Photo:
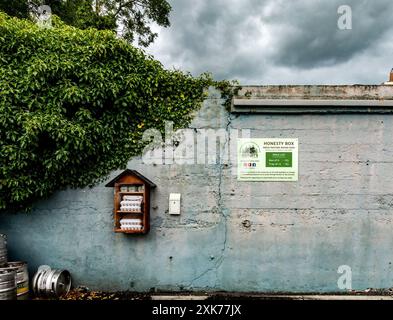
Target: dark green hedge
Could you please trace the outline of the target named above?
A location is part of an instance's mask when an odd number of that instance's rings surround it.
[[[95,183],[104,177],[112,170],[124,167],[131,157],[140,153],[143,147],[141,136],[148,127],[163,130],[165,120],[173,121],[176,128],[187,126],[190,120],[190,111],[197,109],[204,98],[204,89],[213,83],[207,74],[197,78],[183,72],[165,70],[161,64],[108,31],[82,30],[64,25],[55,16],[53,29],[43,29],[31,22],[9,17],[0,11],[0,211],[27,209],[35,200],[47,197],[55,191],[69,187],[84,187]]]

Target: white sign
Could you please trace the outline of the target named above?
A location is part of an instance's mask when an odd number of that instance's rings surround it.
[[[238,181],[285,181],[289,182],[298,181],[298,139],[283,139],[279,138],[265,139],[249,139],[238,139]]]

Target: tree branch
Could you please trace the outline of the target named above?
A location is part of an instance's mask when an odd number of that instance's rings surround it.
[[[114,17],[117,17],[121,10],[130,5],[134,3],[135,4],[141,6],[142,8],[146,8],[147,7],[146,3],[145,3],[141,1],[135,0],[123,2],[122,0],[119,1],[119,6],[115,13],[114,12]]]

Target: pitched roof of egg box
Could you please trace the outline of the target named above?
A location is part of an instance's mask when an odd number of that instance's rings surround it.
[[[232,100],[231,112],[238,113],[297,114],[301,114],[316,113],[320,114],[329,113],[393,113],[393,86],[385,85],[308,85],[303,86],[244,86]]]
[[[133,175],[135,176],[144,182],[148,184],[151,188],[155,188],[156,186],[156,184],[155,184],[147,178],[135,170],[126,169],[125,171],[124,171],[113,179],[108,183],[104,186],[107,187],[114,187],[116,182],[123,177],[127,175]]]

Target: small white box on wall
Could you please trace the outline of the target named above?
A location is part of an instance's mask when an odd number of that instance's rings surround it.
[[[172,215],[180,215],[181,211],[180,209],[181,205],[181,194],[177,193],[171,193],[169,199],[169,214]]]

